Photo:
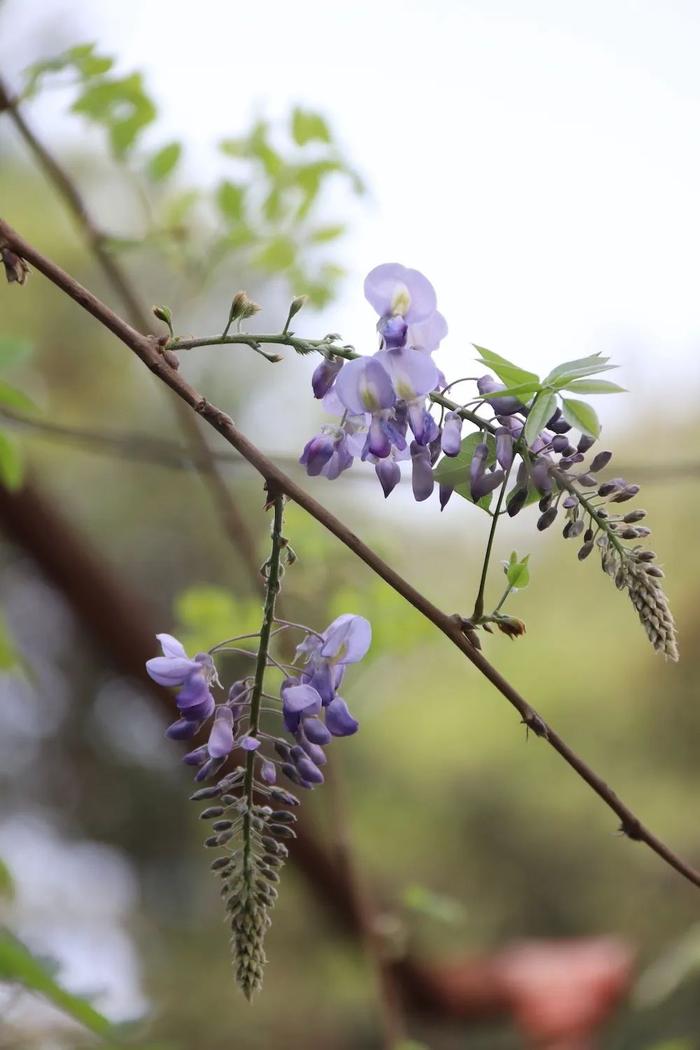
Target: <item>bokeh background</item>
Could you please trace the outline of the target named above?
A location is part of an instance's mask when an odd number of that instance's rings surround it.
[[[145,304],[169,303],[181,335],[221,330],[233,292],[245,287],[263,307],[258,330],[280,330],[292,294],[313,292],[296,330],[313,338],[334,330],[361,349],[374,349],[373,316],[360,291],[366,270],[389,259],[420,268],[433,280],[451,332],[437,360],[450,377],[472,373],[475,341],[537,370],[601,349],[613,356],[628,394],[597,404],[624,475],[641,483],[680,629],[682,661],[672,667],[653,655],[624,597],[555,534],[536,535],[532,511],[502,529],[495,556],[531,552],[532,583],[512,604],[529,628],[523,640],[488,639],[488,656],[661,836],[690,858],[700,859],[698,743],[698,437],[700,74],[696,59],[700,13],[695,3],[437,2],[197,4],[8,0],[0,4],[0,74],[19,91],[26,67],[84,41],[115,57],[118,76],[140,71],[159,112],[122,160],[111,157],[104,131],[69,111],[78,90],[70,73],[57,73],[21,108],[29,125],[66,167]],[[80,438],[2,417],[0,424],[21,447],[29,490],[0,493],[0,575],[7,640],[0,689],[0,852],[16,888],[1,904],[9,927],[71,988],[116,1021],[134,1021],[133,1045],[167,1048],[381,1046],[371,967],[329,901],[322,872],[289,864],[270,936],[266,990],[250,1008],[233,988],[218,897],[176,746],[162,739],[167,713],[135,666],[144,630],[171,630],[192,645],[209,645],[255,622],[261,601],[250,562],[264,558],[267,533],[260,482],[242,462],[222,466],[247,538],[234,549],[198,472],[163,463],[162,442],[184,444],[171,398],[93,321],[33,274],[26,288],[2,291],[0,337],[31,342],[31,355],[2,374],[38,403],[38,421],[91,432]],[[419,959],[439,985],[494,984],[517,945],[529,949],[516,997],[492,1009],[423,1010],[416,991],[407,1011],[410,1038],[430,1048],[700,1047],[698,892],[617,832],[612,816],[543,743],[526,737],[513,712],[443,639],[301,512],[291,506],[286,528],[300,559],[285,579],[285,609],[318,627],[346,608],[370,616],[376,629],[371,659],[351,680],[347,696],[363,730],[333,751],[358,869],[376,904],[388,954]],[[487,523],[473,507],[454,498],[443,515],[399,491],[386,505],[372,473],[359,468],[336,484],[309,478],[308,487],[444,609],[470,611]],[[210,349],[184,358],[185,373],[292,473],[300,449],[322,418],[308,391],[312,363],[291,356],[274,367],[246,351]],[[121,306],[65,208],[7,117],[0,115],[0,196],[3,217],[116,308]],[[5,986],[0,1031],[3,1048],[90,1046],[90,1038],[35,996]],[[541,1013],[586,1011],[586,997],[612,1006],[593,1033],[536,1042]],[[332,849],[336,816],[321,790],[304,802],[310,828]],[[179,165],[161,179],[148,175],[149,157],[174,139],[184,146]],[[327,131],[305,143],[293,124],[293,110],[322,115]],[[584,964],[557,952],[562,941],[590,954]]]

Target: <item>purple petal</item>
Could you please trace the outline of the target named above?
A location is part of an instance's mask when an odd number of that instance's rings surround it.
[[[461,434],[463,421],[460,415],[455,412],[448,412],[445,417],[441,439],[441,447],[445,455],[452,457],[458,455],[461,448]]]
[[[336,380],[335,389],[342,404],[353,413],[360,414],[368,412],[375,413],[383,409],[391,407],[396,399],[390,376],[376,357],[362,357],[350,361],[343,369]]]
[[[388,497],[395,487],[400,482],[401,476],[401,471],[399,465],[393,460],[389,458],[384,458],[375,465],[375,471],[382,487],[385,498]]]
[[[400,317],[382,317],[377,326],[379,332],[383,343],[383,348],[399,348],[404,346],[406,342],[408,327],[405,321]]]
[[[214,696],[207,690],[200,702],[191,704],[184,706],[179,704],[179,694],[176,699],[178,706],[184,717],[189,720],[204,721],[209,718],[214,711],[215,705]]]
[[[472,499],[477,502],[500,485],[503,481],[505,476],[503,470],[495,470],[495,471],[484,474],[472,484],[471,489]]]
[[[172,635],[165,633],[160,633],[155,636],[160,643],[164,657],[182,657],[187,658],[186,652],[182,644]]]
[[[409,325],[407,340],[409,345],[422,352],[431,353],[437,349],[441,341],[447,335],[448,329],[447,322],[441,313],[437,310],[424,321]]]
[[[319,784],[324,782],[324,778],[321,771],[312,760],[305,756],[296,761],[296,766],[298,771],[303,780],[311,784]]]
[[[193,721],[182,718],[176,721],[167,727],[165,734],[169,739],[180,740],[191,739],[196,735],[200,728],[202,723],[199,721]]]
[[[332,737],[324,724],[319,718],[313,718],[305,718],[303,721],[303,729],[305,735],[310,742],[319,745],[326,745]]]
[[[378,415],[374,415],[371,421],[366,441],[362,455],[362,460],[366,459],[368,455],[373,455],[379,459],[383,459],[389,456],[392,446],[391,439],[384,421]]]
[[[427,447],[419,445],[414,441],[411,445],[412,463],[412,486],[414,498],[419,502],[429,499],[434,487],[434,480],[431,463],[430,453]]]
[[[327,433],[322,433],[315,436],[307,442],[299,459],[300,464],[306,466],[308,476],[318,476],[334,453],[335,449],[334,439]]]
[[[209,758],[201,767],[196,774],[194,779],[198,782],[201,782],[215,775],[221,769],[225,762],[225,758],[217,759],[213,758]]]
[[[325,753],[320,745],[318,745],[305,739],[302,739],[302,746],[307,755],[315,765],[320,766],[324,765],[327,761]]]
[[[346,703],[342,698],[336,697],[328,706],[325,710],[325,718],[327,727],[333,736],[346,736],[354,734],[359,729],[359,723],[354,719],[350,713]]]
[[[441,511],[443,511],[454,491],[452,487],[445,484],[439,484],[439,499]]]
[[[157,683],[165,686],[173,686],[181,684],[195,671],[199,671],[199,666],[196,662],[185,657],[172,657],[165,656],[149,659],[146,663],[147,674]]]
[[[408,323],[416,323],[426,319],[436,310],[436,296],[432,285],[419,271],[407,268],[397,263],[379,265],[367,275],[364,285],[365,296],[380,316],[389,316],[397,314],[405,318]]]
[[[428,394],[438,386],[438,370],[431,357],[412,348],[404,348],[392,350],[381,350],[375,356],[375,360],[379,362],[390,376],[397,397],[403,400],[410,401]]]
[[[509,470],[512,464],[514,455],[512,433],[507,429],[501,426],[496,432],[496,457],[499,464],[504,470]]]
[[[420,445],[428,445],[440,435],[440,431],[438,425],[428,410],[424,402],[419,399],[408,403],[408,421],[416,441]]]
[[[342,614],[333,621],[323,633],[324,642],[321,652],[321,656],[343,664],[356,663],[364,657],[368,650],[371,643],[372,632],[370,622],[362,616],[352,614]]]
[[[255,751],[260,747],[261,741],[256,737],[247,735],[238,739],[237,743],[244,751],[249,752]]]
[[[518,398],[511,396],[507,396],[502,398],[495,398],[489,397],[488,402],[491,406],[495,414],[499,415],[508,416],[523,409],[523,405]],[[477,380],[477,388],[481,394],[490,394],[505,388],[504,384],[495,380],[490,374],[486,374]]]
[[[225,705],[217,705],[214,715],[214,719],[207,746],[210,758],[221,759],[231,753],[233,747],[233,716],[230,708]]]
[[[261,764],[260,773],[260,778],[267,784],[272,785],[276,784],[277,776],[276,768],[274,763],[268,760],[263,760]]]
[[[312,686],[308,684],[300,684],[282,688],[282,698],[285,709],[292,713],[297,713],[312,707],[321,708],[321,697],[316,689]]]
[[[331,389],[344,362],[343,358],[336,357],[331,360],[323,360],[316,368],[312,376],[312,387],[315,398],[322,399]]]
[[[196,766],[200,766],[207,762],[209,758],[208,750],[206,745],[202,745],[183,756],[183,762],[186,764]]]

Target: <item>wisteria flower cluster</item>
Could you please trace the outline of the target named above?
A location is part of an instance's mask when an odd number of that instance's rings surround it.
[[[248,999],[261,986],[265,959],[263,941],[277,893],[276,884],[288,849],[284,840],[293,839],[297,796],[278,783],[281,778],[308,790],[324,782],[325,749],[334,738],[353,735],[360,727],[339,692],[347,667],[362,660],[371,644],[371,626],[365,618],[351,614],[340,615],[322,633],[274,618],[274,605],[286,542],[280,533],[281,510],[273,530],[273,553],[266,567],[267,598],[257,653],[232,645],[242,639],[232,638],[190,658],[181,642],[168,633],[157,635],[163,654],[147,661],[147,672],[158,684],[175,689],[175,702],[179,716],[165,732],[173,740],[190,740],[207,727],[207,740],[184,755],[184,762],[196,767],[195,782],[214,782],[197,790],[191,798],[211,802],[200,816],[213,823],[204,845],[224,851],[211,866],[222,877],[222,892],[231,929],[237,981]],[[255,673],[235,681],[224,693],[214,661],[215,655],[232,651],[256,659]],[[292,664],[282,663],[269,652],[272,640],[293,630],[304,631]],[[282,680],[277,694],[265,691],[265,673],[277,672]],[[223,769],[233,755],[238,761],[227,773]],[[213,690],[223,693],[217,702]]]
[[[401,481],[401,461],[411,459],[412,491],[418,501],[429,499],[437,485],[441,510],[456,492],[492,516],[492,536],[500,514],[515,516],[532,503],[539,504],[538,530],[548,529],[561,514],[565,539],[580,539],[579,560],[599,549],[602,567],[630,597],[654,648],[673,660],[678,658],[676,627],[660,582],[664,572],[652,563],[656,556],[639,542],[651,532],[642,522],[644,510],[615,514],[616,505],[636,497],[639,487],[619,478],[598,478],[610,466],[610,451],[595,452],[587,466],[585,460],[601,431],[593,406],[571,394],[612,394],[623,389],[598,375],[615,367],[601,353],[559,364],[544,379],[484,347],[476,347],[479,362],[490,370],[485,374],[448,383],[431,358],[447,332],[447,322],[437,310],[437,299],[432,284],[418,271],[394,263],[377,266],[365,279],[365,296],[378,314],[379,349],[372,356],[359,356],[349,347],[314,345],[325,356],[312,375],[313,392],[327,411],[340,415],[338,423],[327,424],[306,444],[300,459],[309,474],[335,479],[357,459],[372,462],[386,497]],[[477,645],[476,628],[494,625],[513,638],[524,632],[524,625],[501,612],[506,598],[523,584],[522,560],[517,559],[506,566],[509,586],[497,606],[488,614],[484,609],[484,574],[472,617],[464,625]],[[462,402],[446,397],[450,388],[472,383],[474,392]],[[463,437],[464,423],[472,425]]]
[[[307,443],[300,460],[310,474],[335,479],[358,457],[373,463],[384,492],[387,497],[401,479],[400,461],[412,460],[413,491],[417,500],[428,499],[433,489],[432,465],[439,450],[440,428],[431,413],[427,396],[445,382],[431,356],[447,333],[447,323],[438,310],[434,288],[420,272],[395,264],[383,264],[372,270],[365,280],[365,296],[379,315],[380,348],[374,355],[344,362],[342,357],[329,357],[318,366],[312,377],[313,391],[329,412],[336,412],[342,416],[338,424],[327,425]],[[459,444],[460,417],[454,417],[447,429],[447,449]]]

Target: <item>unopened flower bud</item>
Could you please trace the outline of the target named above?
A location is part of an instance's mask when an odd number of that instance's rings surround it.
[[[539,531],[543,531],[549,527],[553,523],[557,516],[557,507],[551,507],[543,513],[537,522],[537,528]]]
[[[595,456],[590,465],[589,469],[591,473],[595,473],[604,469],[609,463],[612,458],[612,453],[608,451],[601,451]]]
[[[238,291],[233,298],[229,314],[229,323],[238,320],[243,320],[248,319],[261,310],[261,306],[250,299],[248,295],[245,291]]]
[[[152,307],[152,312],[156,318],[166,324],[172,338],[173,335],[172,314],[170,308],[163,305]]]
[[[29,271],[29,267],[23,258],[12,251],[7,247],[3,247],[0,251],[0,257],[2,261],[8,283],[16,283],[22,286],[25,282]]]

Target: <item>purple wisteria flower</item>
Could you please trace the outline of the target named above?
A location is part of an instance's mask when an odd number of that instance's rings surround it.
[[[419,272],[394,263],[377,266],[365,279],[365,296],[379,315],[380,348],[373,356],[355,358],[343,366],[336,360],[325,360],[315,370],[312,381],[315,396],[322,399],[325,410],[342,415],[339,426],[326,425],[305,447],[300,460],[309,475],[335,478],[358,457],[373,463],[385,497],[393,491],[401,477],[400,460],[412,458],[415,478],[417,469],[421,482],[413,487],[417,499],[423,499],[430,495],[425,465],[432,466],[433,456],[419,456],[419,465],[409,451],[410,431],[416,444],[422,447],[432,446],[440,436],[440,427],[431,413],[428,395],[445,384],[444,377],[433,362],[431,355],[447,332],[446,320],[436,309],[436,296],[432,284]],[[456,433],[455,424],[450,425],[447,438],[448,448]],[[358,438],[365,436],[358,449]]]
[[[376,267],[367,275],[364,285],[365,296],[381,318],[399,316],[409,324],[426,321],[435,312],[437,303],[436,296],[433,286],[419,271],[407,268],[397,263],[387,263]]]
[[[215,702],[209,686],[218,681],[214,664],[209,653],[199,653],[192,659],[188,657],[182,644],[171,635],[163,633],[156,636],[162,647],[163,656],[150,659],[146,664],[147,673],[158,684],[169,687],[180,687],[176,697],[176,704],[182,717],[167,729],[168,735],[176,739],[186,739],[195,735],[202,723],[214,713]]]
[[[351,614],[342,614],[321,634],[309,634],[297,648],[297,657],[304,661],[306,667],[300,675],[287,677],[280,690],[285,728],[296,737],[297,746],[289,750],[289,759],[284,768],[289,778],[305,787],[322,782],[323,776],[320,768],[326,761],[323,746],[329,743],[333,736],[348,736],[356,732],[360,726],[351,714],[345,701],[337,692],[340,686],[347,666],[360,661],[365,656],[371,642],[371,626],[365,618]]]

